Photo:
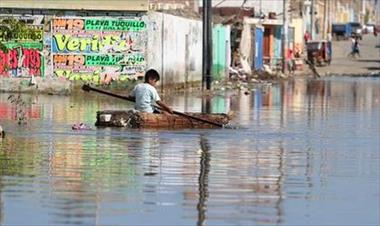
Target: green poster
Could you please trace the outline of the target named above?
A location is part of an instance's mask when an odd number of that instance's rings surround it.
[[[125,31],[141,31],[145,29],[147,24],[143,21],[137,20],[129,20],[123,19],[125,20],[117,19],[97,19],[93,18],[95,19],[86,19],[85,22],[85,30],[104,30]]]

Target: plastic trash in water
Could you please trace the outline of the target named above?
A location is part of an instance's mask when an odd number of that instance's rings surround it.
[[[79,124],[75,124],[72,126],[72,130],[92,130],[92,129],[91,127],[86,125],[83,123],[77,123]]]

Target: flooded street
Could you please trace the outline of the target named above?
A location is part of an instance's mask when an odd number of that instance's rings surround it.
[[[380,225],[380,78],[366,78],[332,77],[319,80],[298,79],[251,91],[248,95],[241,91],[226,91],[211,99],[211,110],[216,113],[234,111],[236,116],[232,123],[239,129],[191,130],[140,130],[109,128],[95,128],[96,111],[108,109],[127,109],[134,105],[125,101],[94,93],[82,93],[70,96],[22,96],[24,106],[17,106],[8,99],[10,94],[0,93],[0,124],[8,134],[0,143],[0,225],[264,225]],[[178,111],[201,112],[202,99],[194,94],[183,94],[164,99]],[[91,126],[93,130],[75,131],[70,127],[79,121]],[[15,116],[25,115],[20,126]]]

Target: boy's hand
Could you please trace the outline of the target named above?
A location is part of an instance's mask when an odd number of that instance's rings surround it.
[[[166,115],[173,114],[173,111],[170,109],[166,109],[161,112]]]
[[[173,114],[173,109],[169,107],[168,106],[167,112],[171,114]]]
[[[161,108],[162,106],[163,110],[171,114],[173,114],[173,111],[171,107],[167,106],[164,102],[160,101],[157,101],[157,103]]]

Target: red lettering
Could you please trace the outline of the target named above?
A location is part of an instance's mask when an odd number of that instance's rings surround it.
[[[21,52],[16,49],[11,49],[7,54],[1,51],[0,52],[0,74],[3,75],[8,75],[7,71],[12,70],[16,70],[21,69],[21,67],[25,68],[29,69],[27,70],[29,75],[41,76],[41,64],[42,66],[41,56],[38,49],[22,49],[22,51]],[[18,72],[15,73],[17,74],[13,74],[18,76]]]
[[[24,60],[22,66],[29,69],[29,74],[32,75],[40,75],[41,59],[41,57],[38,51],[39,50],[31,49],[23,49]]]
[[[16,69],[18,66],[18,53],[17,49],[13,49],[8,52],[8,62],[10,66],[11,69]]]
[[[8,63],[8,55],[4,53],[4,52],[0,50],[0,75],[5,75],[6,69],[6,67]]]

